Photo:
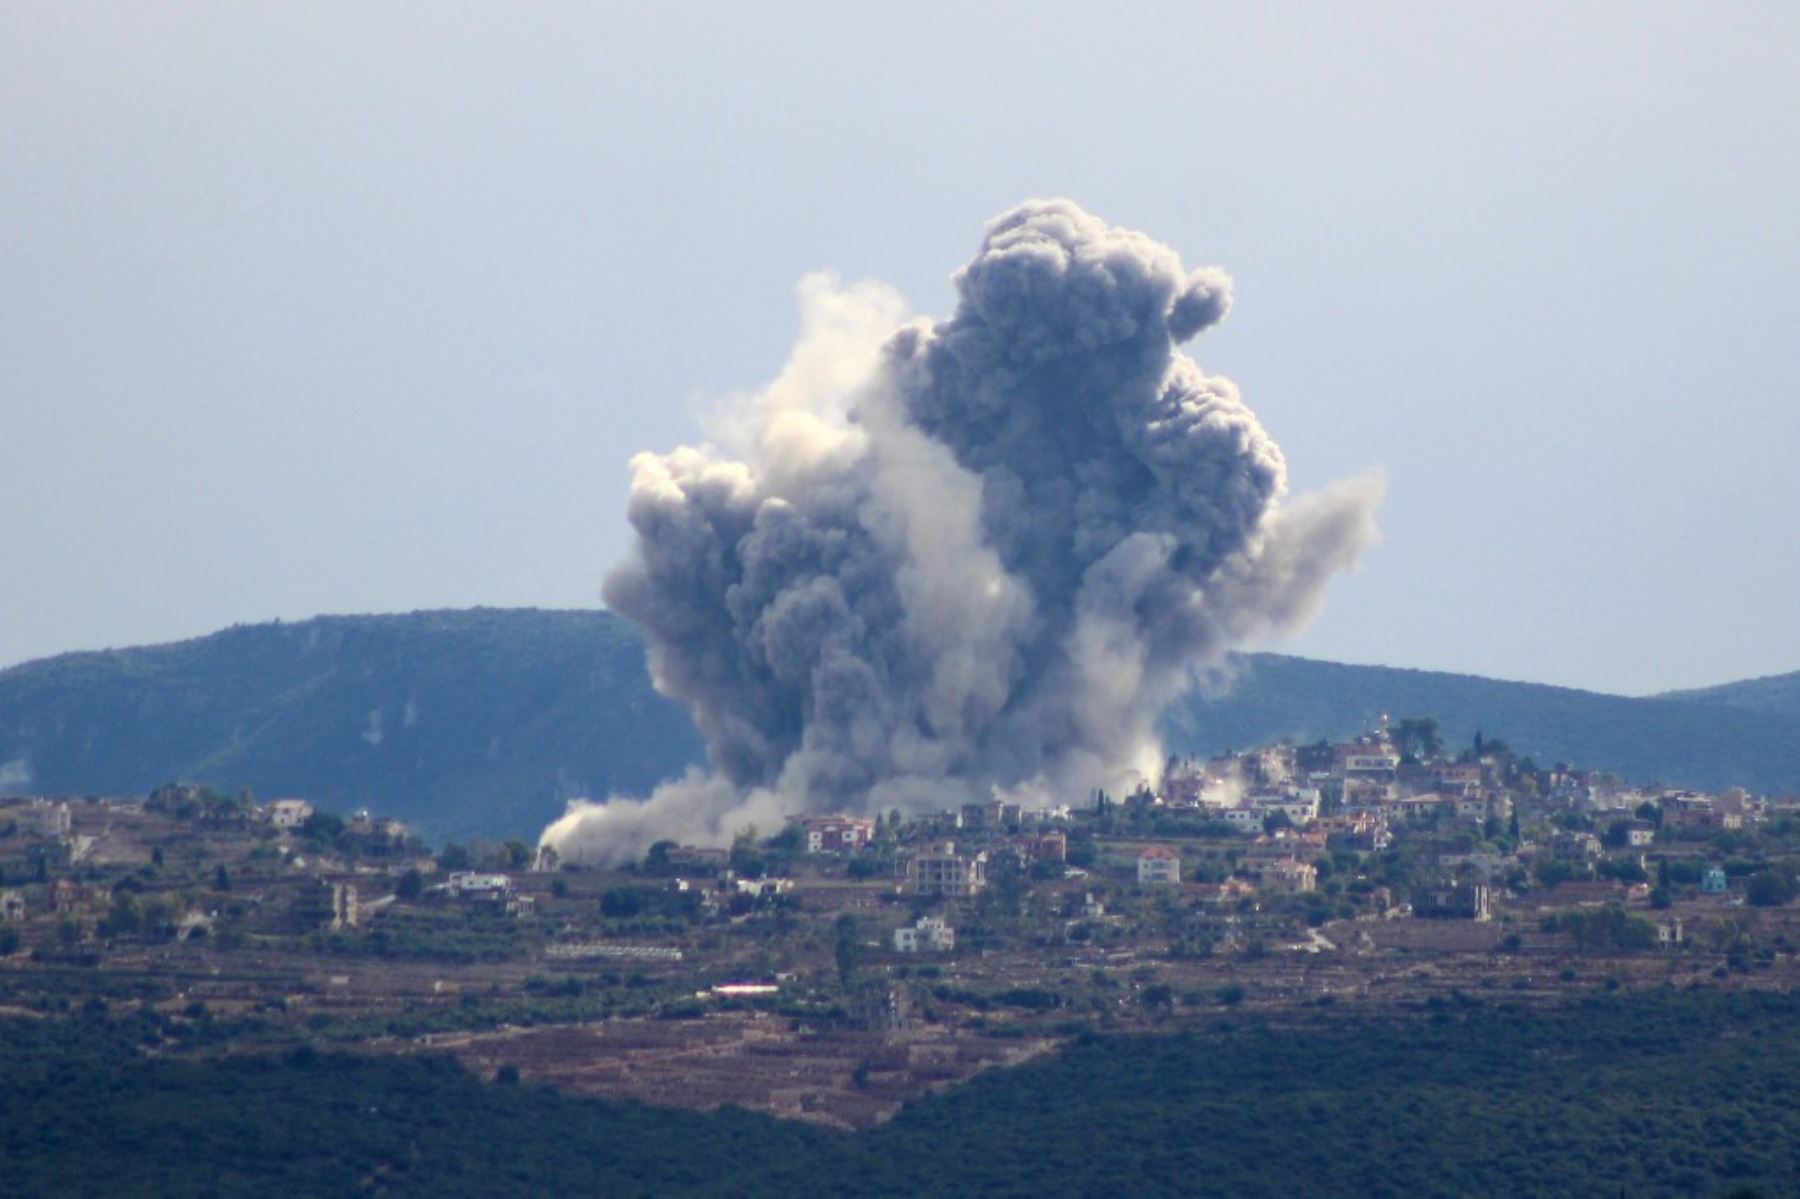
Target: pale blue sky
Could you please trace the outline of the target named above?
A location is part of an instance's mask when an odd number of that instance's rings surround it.
[[[464,605],[594,606],[602,570],[623,552],[627,455],[693,438],[704,398],[770,378],[796,334],[793,284],[818,267],[890,281],[922,312],[940,314],[987,218],[1026,196],[1063,195],[1235,275],[1235,313],[1191,348],[1205,369],[1232,376],[1283,447],[1300,490],[1379,464],[1388,473],[1383,542],[1291,652],[1639,692],[1800,668],[1800,6],[1785,4],[1206,5],[6,5],[0,20],[0,664],[70,649],[162,640],[274,617]]]

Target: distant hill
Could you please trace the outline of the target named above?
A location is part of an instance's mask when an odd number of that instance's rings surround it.
[[[627,625],[605,612],[474,609],[241,626],[179,644],[57,656],[0,671],[0,792],[137,794],[173,778],[253,790],[263,798],[297,793],[338,811],[366,805],[406,821],[430,839],[533,837],[570,796],[642,791],[702,757],[699,740],[683,711],[654,693],[645,674],[642,645]],[[1353,733],[1385,713],[1436,716],[1451,742],[1467,741],[1477,728],[1546,764],[1562,759],[1612,770],[1630,778],[1704,787],[1738,784],[1763,792],[1800,791],[1800,717],[1779,703],[1781,679],[1734,684],[1695,695],[1639,699],[1442,673],[1337,664],[1273,655],[1237,658],[1229,691],[1182,705],[1166,721],[1171,749],[1208,753],[1289,736],[1304,740]]]
[[[569,796],[646,789],[702,752],[686,714],[651,689],[639,639],[619,621],[604,613],[477,609],[384,616],[323,617],[298,623],[238,626],[199,639],[151,647],[57,656],[0,671],[0,790],[134,794],[176,777],[232,789],[249,786],[263,799],[293,793],[342,811],[365,805],[408,822],[428,838],[534,836]]]
[[[1614,771],[1627,779],[1705,788],[1741,786],[1763,793],[1800,792],[1800,715],[1712,701],[1670,697],[1638,698],[1438,672],[1340,664],[1258,653],[1238,659],[1228,689],[1218,699],[1197,698],[1171,712],[1165,723],[1170,744],[1202,753],[1247,746],[1286,736],[1301,740],[1344,736],[1373,724],[1383,714],[1435,717],[1448,744],[1467,744],[1478,730],[1547,766],[1559,761]]]
[[[1701,689],[1664,693],[1656,699],[1708,703],[1800,719],[1800,670],[1786,674],[1768,676]]]

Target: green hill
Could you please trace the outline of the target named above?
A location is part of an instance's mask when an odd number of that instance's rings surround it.
[[[365,805],[407,821],[428,838],[534,836],[570,796],[642,791],[701,757],[700,743],[683,711],[653,693],[644,669],[642,645],[629,627],[605,612],[475,609],[242,626],[178,644],[57,656],[0,671],[0,791],[133,794],[177,778],[233,789],[247,786],[263,797],[297,793],[339,811]],[[1208,753],[1288,736],[1304,739],[1350,734],[1385,713],[1436,716],[1449,739],[1466,741],[1478,728],[1547,764],[1560,759],[1611,769],[1630,778],[1704,787],[1738,784],[1763,792],[1800,791],[1800,717],[1773,703],[1762,708],[1706,696],[1639,699],[1433,672],[1344,665],[1273,655],[1238,658],[1230,689],[1219,698],[1193,700],[1170,714],[1167,730],[1172,748]]]
[[[260,796],[301,795],[340,811],[366,805],[406,821],[429,838],[534,836],[569,796],[645,789],[700,754],[699,741],[683,712],[651,690],[639,640],[606,613],[477,609],[387,616],[322,617],[300,623],[241,626],[179,644],[58,656],[0,672],[0,760],[20,788],[59,793],[140,793],[168,779],[204,781],[229,790],[248,786]]]
[[[1628,779],[1702,788],[1741,786],[1764,794],[1800,791],[1800,714],[1677,697],[1632,698],[1551,686],[1437,672],[1339,664],[1265,654],[1238,658],[1228,689],[1217,699],[1196,699],[1171,713],[1166,722],[1170,744],[1200,753],[1249,746],[1287,735],[1299,740],[1343,736],[1370,725],[1382,715],[1435,717],[1448,744],[1467,744],[1478,730],[1546,766],[1560,761],[1613,771]]]
[[[1768,676],[1702,689],[1664,693],[1659,699],[1708,703],[1800,719],[1800,670],[1781,675]]]

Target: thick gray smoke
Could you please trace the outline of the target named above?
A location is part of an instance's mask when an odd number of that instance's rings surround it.
[[[659,838],[721,845],[747,823],[771,832],[791,812],[916,810],[985,798],[993,789],[1078,796],[1155,772],[1157,714],[1232,646],[1309,620],[1327,581],[1372,543],[1379,483],[1363,479],[1284,504],[1284,459],[1229,381],[1206,375],[1176,346],[1223,319],[1230,307],[1230,280],[1216,268],[1186,272],[1173,250],[1059,200],[1026,203],[995,220],[974,259],[954,277],[959,304],[948,322],[904,324],[899,300],[877,286],[840,290],[822,276],[803,283],[804,336],[781,377],[721,420],[720,445],[635,457],[629,511],[637,547],[604,581],[605,602],[645,631],[656,686],[688,705],[707,742],[712,768],[660,786],[649,799],[576,804],[543,835],[567,859],[634,857]]]

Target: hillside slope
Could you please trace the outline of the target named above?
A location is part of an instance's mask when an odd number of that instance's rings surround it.
[[[682,710],[653,693],[645,671],[641,644],[628,626],[605,612],[475,609],[242,626],[179,644],[58,656],[0,671],[0,791],[133,794],[177,778],[274,795],[301,794],[339,811],[365,805],[407,821],[429,838],[534,836],[570,796],[639,792],[701,758],[700,742]],[[1238,658],[1228,693],[1179,706],[1165,722],[1172,749],[1208,753],[1288,736],[1304,739],[1351,734],[1385,713],[1436,716],[1450,741],[1465,742],[1478,728],[1545,763],[1568,759],[1632,777],[1708,788],[1736,784],[1767,792],[1800,791],[1800,718],[1703,699],[1637,699],[1442,673],[1337,664],[1273,655]]]
[[[252,789],[262,797],[297,793],[340,811],[366,805],[403,819],[429,837],[534,835],[568,796],[645,789],[701,752],[686,715],[651,689],[640,642],[619,622],[603,613],[478,610],[322,618],[296,623],[236,627],[196,640],[151,647],[59,656],[0,671],[0,760],[13,788],[72,793],[138,793],[173,777]]]
[[[1288,735],[1300,740],[1347,735],[1372,724],[1381,714],[1433,716],[1450,745],[1467,744],[1478,730],[1546,766],[1561,761],[1610,770],[1630,779],[1704,788],[1742,786],[1761,793],[1800,790],[1800,718],[1707,702],[1616,696],[1565,688],[1438,672],[1346,665],[1259,653],[1239,659],[1228,691],[1216,699],[1197,698],[1172,712],[1164,724],[1171,745],[1206,752],[1251,745]]]
[[[1708,703],[1754,711],[1800,720],[1800,670],[1785,674],[1768,676],[1700,689],[1665,693],[1654,698],[1661,700]]]

